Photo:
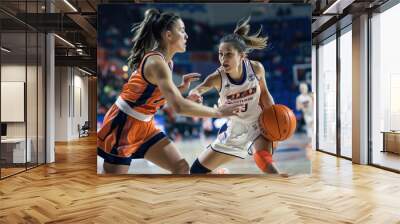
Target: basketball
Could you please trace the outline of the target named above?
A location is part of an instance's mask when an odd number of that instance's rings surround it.
[[[273,106],[263,110],[263,111],[259,118],[259,122],[262,135],[266,138],[271,141],[282,141],[287,139],[292,136],[296,129],[296,118],[292,110],[287,107],[287,106],[279,104],[272,105]]]

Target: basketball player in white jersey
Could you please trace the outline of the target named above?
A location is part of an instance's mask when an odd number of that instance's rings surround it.
[[[223,37],[220,42],[219,49],[219,59],[221,66],[214,72],[207,77],[204,82],[192,90],[189,94],[188,98],[198,102],[202,101],[201,95],[214,88],[219,91],[219,106],[230,104],[245,104],[236,117],[230,117],[227,122],[220,129],[216,140],[205,149],[199,156],[192,165],[190,170],[192,174],[210,173],[221,165],[236,159],[244,159],[248,154],[248,150],[252,145],[255,150],[266,150],[268,153],[268,173],[279,173],[276,165],[272,158],[272,142],[268,140],[261,135],[258,120],[263,108],[269,107],[273,105],[274,101],[267,88],[265,78],[265,70],[260,62],[250,60],[246,58],[246,54],[253,49],[264,49],[268,38],[260,36],[261,29],[254,35],[248,35],[250,28],[249,22],[250,18],[238,22],[233,33]]]
[[[304,120],[306,125],[306,129],[307,137],[311,138],[313,134],[313,99],[311,95],[308,91],[308,87],[306,83],[300,83],[299,87],[300,93],[300,94],[296,99],[296,109],[302,111]]]

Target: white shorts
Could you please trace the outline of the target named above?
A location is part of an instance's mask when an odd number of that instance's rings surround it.
[[[239,121],[229,119],[220,129],[217,138],[214,142],[210,144],[209,148],[217,152],[218,152],[238,157],[244,159],[248,154],[248,150],[256,139],[258,137],[261,135],[260,129],[258,121],[248,122],[246,123]]]

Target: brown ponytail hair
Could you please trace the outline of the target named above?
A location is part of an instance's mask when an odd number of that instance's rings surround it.
[[[220,43],[228,42],[233,44],[233,45],[240,53],[245,52],[243,53],[248,53],[253,50],[255,49],[260,50],[266,48],[267,44],[268,37],[265,37],[261,36],[262,29],[262,25],[260,28],[255,34],[251,35],[248,34],[250,30],[250,24],[249,26],[250,17],[251,16],[248,17],[240,20],[237,24],[235,29],[233,33],[225,36],[221,39]]]
[[[133,25],[132,31],[134,34],[132,40],[133,46],[130,52],[130,55],[128,59],[128,65],[132,70],[136,69],[146,52],[155,48],[161,41],[161,35],[163,31],[171,29],[174,22],[180,18],[179,16],[173,13],[161,13],[156,9],[153,8],[146,10],[143,21],[139,23]]]

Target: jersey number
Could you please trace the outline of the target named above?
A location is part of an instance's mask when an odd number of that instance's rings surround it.
[[[248,104],[247,103],[243,106],[245,107],[239,112],[246,112],[248,108]]]

